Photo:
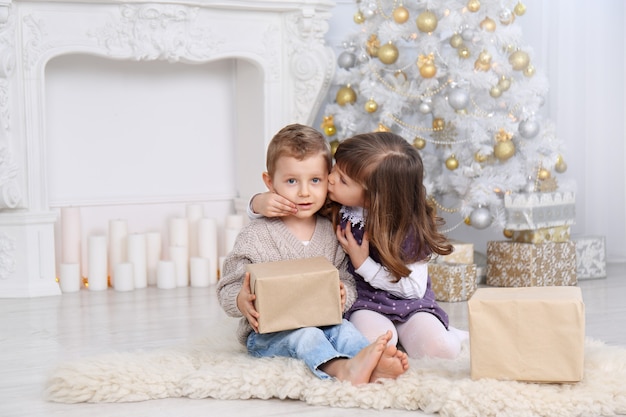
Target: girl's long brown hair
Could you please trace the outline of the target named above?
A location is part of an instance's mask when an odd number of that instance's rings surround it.
[[[438,229],[445,221],[437,215],[435,209],[428,200],[423,182],[423,164],[418,151],[399,135],[389,132],[376,132],[357,135],[340,143],[334,155],[337,166],[349,177],[360,184],[365,190],[365,207],[367,214],[365,221],[365,228],[371,243],[379,252],[383,266],[387,268],[397,280],[411,273],[406,264],[428,260],[433,253],[444,255],[452,253],[453,247]],[[333,209],[333,223],[338,223],[338,206]],[[404,243],[407,238],[412,239],[409,247]]]

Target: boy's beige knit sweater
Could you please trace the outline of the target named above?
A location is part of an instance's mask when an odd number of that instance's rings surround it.
[[[339,276],[346,289],[346,302],[345,309],[350,308],[356,297],[356,290],[354,280],[347,268],[347,257],[338,242],[330,220],[317,215],[316,227],[310,242],[306,245],[297,239],[288,229],[280,218],[264,218],[253,220],[242,229],[235,242],[232,250],[224,261],[221,278],[218,283],[217,290],[218,299],[225,312],[232,317],[242,317],[237,333],[239,341],[245,345],[248,334],[253,331],[251,327],[238,309],[236,300],[243,283],[246,264],[308,258],[319,256],[325,256],[339,271]]]

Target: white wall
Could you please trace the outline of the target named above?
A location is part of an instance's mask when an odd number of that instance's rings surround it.
[[[527,10],[526,14],[516,20],[521,26],[537,70],[547,74],[550,85],[550,91],[546,101],[545,116],[555,122],[558,134],[565,142],[565,157],[569,167],[563,178],[574,180],[577,185],[576,223],[572,228],[573,235],[602,235],[606,237],[608,261],[626,262],[626,150],[625,69],[625,34],[626,12],[622,0],[597,0],[591,5],[583,0],[524,0]],[[345,35],[358,28],[352,19],[356,9],[353,0],[337,0],[327,37],[328,43],[339,51]],[[466,226],[462,226],[449,234],[453,237],[475,243],[476,249],[485,252],[486,241],[504,239],[500,232],[489,229],[480,231]]]

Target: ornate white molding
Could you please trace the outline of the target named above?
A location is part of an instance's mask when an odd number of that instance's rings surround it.
[[[0,235],[0,280],[6,280],[15,273],[16,267],[15,251],[16,247],[16,239],[6,233],[1,232]]]

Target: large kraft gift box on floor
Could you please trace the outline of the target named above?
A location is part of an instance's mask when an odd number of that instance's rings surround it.
[[[259,333],[265,333],[295,329],[305,327],[313,327],[338,324],[342,321],[341,301],[338,271],[330,261],[323,257],[291,260],[246,265],[246,269],[250,274],[250,283],[252,292],[256,295],[255,306],[259,314]]]
[[[580,287],[554,287],[494,288],[479,288],[468,302],[470,341],[470,362],[472,379],[487,378],[536,382],[562,382],[567,383],[580,381],[583,377],[585,325],[584,307]]]
[[[546,242],[538,244],[504,241],[488,241],[487,246],[487,263],[486,284],[491,286],[506,287],[544,286],[558,285],[565,286],[577,284],[576,271],[576,248],[574,242],[570,241],[564,242]]]

